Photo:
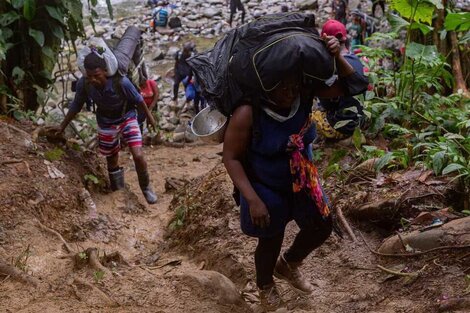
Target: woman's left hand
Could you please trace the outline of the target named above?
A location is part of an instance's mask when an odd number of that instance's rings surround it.
[[[326,44],[327,48],[331,54],[335,56],[336,57],[338,57],[340,54],[341,49],[340,48],[340,43],[338,39],[336,37],[332,36],[327,36],[325,33],[324,35],[323,33],[322,38]]]

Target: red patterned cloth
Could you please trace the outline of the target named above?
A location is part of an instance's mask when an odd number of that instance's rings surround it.
[[[305,149],[303,139],[304,135],[312,125],[313,120],[310,116],[298,134],[294,134],[289,137],[288,150],[291,154],[290,165],[291,173],[293,177],[293,191],[296,192],[305,191],[314,201],[321,215],[325,217],[330,214],[330,210],[324,199],[317,168],[302,151]]]

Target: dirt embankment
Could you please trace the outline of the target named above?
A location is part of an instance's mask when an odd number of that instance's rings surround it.
[[[0,122],[0,131],[5,135],[0,138],[0,273],[0,308],[7,312],[206,312],[259,312],[254,276],[253,253],[257,240],[242,235],[239,226],[238,210],[232,199],[232,185],[221,163],[219,146],[199,146],[179,148],[151,147],[145,149],[153,183],[160,197],[158,205],[148,207],[140,193],[132,161],[126,152],[121,153],[121,162],[126,170],[127,189],[110,194],[107,189],[103,160],[92,153],[83,153],[59,145],[65,153],[58,158],[57,145],[31,139],[29,126]],[[327,185],[334,203],[343,209],[357,238],[356,242],[334,235],[306,259],[302,272],[318,286],[311,297],[301,297],[279,281],[286,312],[427,312],[465,312],[468,308],[468,249],[455,247],[468,244],[461,230],[468,226],[468,221],[454,212],[446,210],[449,185],[423,171],[411,171],[384,175],[358,174],[344,186],[337,186],[334,179],[328,180]],[[414,239],[429,234],[437,240],[438,248],[445,244],[447,248],[425,252],[431,246],[418,246]],[[291,243],[298,229],[294,224],[289,224],[286,235],[284,249]],[[392,252],[376,251],[387,236]],[[428,228],[437,217],[445,224]],[[85,184],[91,191],[91,198],[84,193]],[[404,254],[399,257],[384,256],[391,253]],[[405,221],[396,217],[405,215]],[[97,208],[90,205],[90,198]]]

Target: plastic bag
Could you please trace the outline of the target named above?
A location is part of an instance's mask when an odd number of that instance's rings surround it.
[[[87,55],[93,52],[98,54],[103,57],[106,63],[106,76],[110,77],[111,76],[115,75],[118,69],[118,62],[115,56],[111,50],[102,38],[92,38],[84,48],[79,51],[77,60],[77,64],[79,69],[85,77],[87,76],[85,67],[84,66],[84,60]]]

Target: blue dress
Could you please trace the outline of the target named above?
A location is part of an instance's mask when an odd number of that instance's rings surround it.
[[[244,197],[240,195],[241,215],[241,229],[247,235],[255,237],[272,237],[284,231],[285,227],[290,220],[294,219],[301,228],[314,219],[322,218],[311,198],[305,192],[294,193],[292,189],[292,177],[290,171],[290,153],[286,152],[288,140],[290,135],[299,133],[308,118],[311,111],[310,105],[300,105],[296,114],[291,118],[283,122],[276,121],[260,109],[259,118],[255,122],[260,132],[259,138],[252,138],[247,154],[245,165],[245,171],[255,191],[267,207],[270,217],[270,226],[263,229],[252,224],[247,201]],[[311,128],[307,131],[303,139],[306,153],[310,144],[316,136],[315,127],[313,123]]]

